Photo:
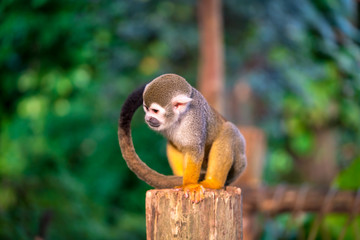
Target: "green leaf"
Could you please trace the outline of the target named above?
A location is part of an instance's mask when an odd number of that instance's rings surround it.
[[[355,159],[354,159],[350,165],[347,168],[340,172],[335,180],[335,184],[338,188],[345,189],[352,189],[357,190],[360,186],[360,157],[359,157]]]

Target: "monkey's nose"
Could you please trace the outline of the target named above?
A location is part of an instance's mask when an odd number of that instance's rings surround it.
[[[151,127],[159,127],[160,125],[160,121],[155,118],[151,117],[147,120],[147,121]]]

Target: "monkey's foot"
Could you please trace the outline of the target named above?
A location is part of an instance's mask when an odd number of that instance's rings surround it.
[[[217,179],[208,178],[200,182],[201,185],[206,188],[213,189],[219,189],[223,187],[223,184],[219,181],[215,180]]]
[[[198,203],[204,199],[205,195],[204,196],[205,190],[204,186],[200,184],[195,183],[197,184],[187,184],[182,186],[176,187],[176,189],[185,191],[184,192],[186,198],[190,198],[190,201],[193,203]]]

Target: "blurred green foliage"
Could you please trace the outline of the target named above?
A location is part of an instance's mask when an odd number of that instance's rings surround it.
[[[164,72],[188,69],[184,74],[190,79],[196,71],[195,52],[187,50],[197,48],[197,32],[193,17],[193,5],[185,2],[176,4],[159,1],[148,2],[143,1],[4,1],[0,2],[0,46],[1,98],[0,187],[0,239],[32,239],[37,233],[40,217],[44,212],[51,211],[53,215],[48,235],[49,239],[145,239],[144,201],[145,191],[150,188],[137,179],[128,169],[121,157],[117,141],[117,120],[122,102],[132,90],[140,84]],[[138,114],[133,124],[135,144],[141,157],[154,168],[165,173],[170,173],[163,146],[164,140],[149,130],[142,122],[142,116]],[[175,30],[184,27],[187,35]],[[151,146],[142,143],[154,142]],[[161,160],[153,163],[153,159]]]
[[[130,172],[121,157],[117,141],[117,120],[121,105],[129,93],[139,85],[165,72],[175,72],[184,76],[194,85],[197,71],[198,39],[195,2],[189,0],[177,1],[144,0],[122,1],[97,0],[93,1],[1,0],[0,5],[0,125],[0,239],[33,239],[37,232],[42,214],[50,210],[53,216],[48,231],[48,239],[145,239],[144,201],[145,191],[150,188]],[[358,7],[355,1],[348,0],[250,1],[226,0],[223,5],[224,16],[228,89],[232,87],[240,76],[246,76],[259,99],[266,103],[266,109],[256,116],[256,123],[264,128],[269,136],[269,154],[264,179],[272,184],[282,181],[294,171],[294,155],[308,155],[312,150],[315,134],[320,129],[336,129],[339,137],[339,164],[346,168],[334,182],[338,187],[353,189],[360,186],[358,171],[360,151],[360,71],[359,31],[355,26],[360,24]],[[147,128],[139,111],[133,122],[133,136],[138,153],[151,167],[166,174],[171,173],[165,158],[164,139]],[[265,226],[265,236],[274,236],[271,229]],[[336,219],[329,221],[330,226],[336,225]]]
[[[254,110],[256,117],[256,123],[263,127],[268,134],[270,147],[269,156],[265,173],[267,180],[273,184],[286,178],[294,183],[303,180],[297,178],[296,169],[293,163],[297,159],[312,156],[316,149],[316,138],[319,133],[333,130],[338,148],[336,152],[339,166],[344,169],[356,158],[360,155],[360,80],[359,68],[360,64],[360,33],[358,27],[360,23],[358,2],[348,0],[312,0],[288,1],[284,0],[268,1],[254,1],[250,4],[243,5],[234,0],[226,1],[225,8],[226,43],[228,60],[228,73],[231,84],[239,79],[239,75],[248,80],[264,106]],[[353,181],[360,182],[359,178]]]

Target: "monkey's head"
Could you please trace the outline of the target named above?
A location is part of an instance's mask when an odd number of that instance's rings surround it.
[[[186,112],[189,104],[192,100],[191,98],[192,88],[183,77],[173,74],[165,74],[156,78],[148,84],[146,86],[143,93],[143,106],[145,113],[145,120],[151,129],[158,131],[166,129],[177,122],[182,113]]]

